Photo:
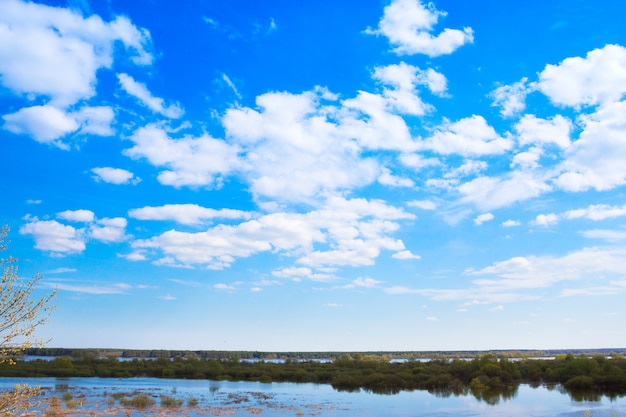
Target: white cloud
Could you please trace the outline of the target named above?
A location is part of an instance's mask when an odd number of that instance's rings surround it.
[[[221,76],[223,82],[232,90],[236,97],[241,101],[242,97],[232,80],[224,73],[222,73]]]
[[[78,111],[70,113],[80,125],[80,129],[78,133],[85,134],[90,134],[100,136],[112,136],[114,132],[111,126],[115,116],[113,109],[107,106],[97,106],[95,107],[83,106]]]
[[[237,154],[239,149],[220,140],[204,135],[196,138],[187,136],[177,139],[170,138],[165,130],[155,125],[149,125],[135,131],[130,139],[134,142],[134,146],[122,152],[133,159],[145,158],[153,165],[157,167],[163,167],[167,169],[159,173],[158,179],[161,184],[177,187],[188,186],[212,186],[219,185],[221,176],[231,172],[240,163]]]
[[[124,91],[138,99],[140,102],[151,110],[164,116],[170,118],[177,119],[183,116],[184,110],[176,103],[170,103],[169,105],[165,105],[164,99],[153,96],[146,86],[145,84],[137,82],[134,78],[127,74],[121,73],[117,75],[118,80]]]
[[[597,205],[591,205],[586,208],[580,209],[569,210],[564,213],[563,216],[568,219],[585,218],[592,220],[603,220],[611,218],[626,216],[626,206],[612,206],[601,204]]]
[[[520,113],[525,110],[526,105],[525,101],[528,94],[533,91],[532,87],[528,85],[528,78],[524,78],[521,80],[511,85],[500,86],[491,92],[490,96],[493,100],[493,105],[499,107],[500,107],[500,114],[504,117],[510,117]]]
[[[581,231],[580,234],[586,238],[593,239],[601,239],[610,242],[617,242],[626,240],[626,231],[622,230],[604,229],[595,229],[593,230],[589,230]]]
[[[626,102],[618,102],[604,105],[595,112],[591,114],[579,117],[579,123],[583,128],[579,138],[567,150],[564,161],[560,167],[562,173],[554,182],[562,189],[575,192],[588,190],[592,188],[602,192],[626,184],[626,142],[622,139],[626,133],[626,127],[623,121],[623,116],[626,112]]]
[[[584,105],[591,105],[604,104],[620,100],[626,92],[626,48],[618,45],[607,45],[604,47],[590,51],[585,58],[579,57],[568,58],[557,65],[547,65],[539,76],[540,80],[537,85],[538,89],[546,95],[554,104],[576,107]]]
[[[364,277],[359,277],[352,281],[351,283],[343,287],[348,289],[357,287],[366,288],[374,288],[381,284],[382,282],[369,277],[363,278]]]
[[[17,134],[25,134],[29,135],[38,142],[53,144],[67,150],[67,146],[56,140],[66,135],[79,129],[79,125],[76,120],[68,115],[63,111],[50,105],[26,107],[14,113],[2,116],[5,123],[3,128]]]
[[[91,238],[104,242],[120,242],[125,240],[128,238],[125,234],[125,229],[127,225],[127,221],[125,218],[118,217],[114,218],[105,218],[97,220],[96,224],[89,225],[89,234]]]
[[[147,256],[146,256],[145,252],[146,251],[138,250],[128,254],[119,254],[118,256],[127,260],[134,262],[147,260]]]
[[[236,288],[232,285],[230,285],[222,283],[218,283],[213,286],[215,289],[227,291],[236,291]]]
[[[448,122],[439,127],[433,135],[422,142],[421,146],[423,149],[430,150],[443,155],[458,154],[465,156],[497,155],[503,153],[512,148],[512,142],[508,139],[500,137],[491,126],[489,126],[484,118],[478,115],[474,115],[471,117],[465,118],[453,123]]]
[[[536,216],[536,219],[532,222],[534,225],[547,227],[555,224],[559,222],[559,217],[558,215],[554,213],[549,213],[551,214],[541,214]]]
[[[118,168],[106,167],[97,167],[90,170],[95,174],[94,177],[97,181],[102,181],[108,183],[120,185],[121,184],[137,183],[141,180],[134,176],[132,172],[122,169]]]
[[[412,252],[408,250],[404,250],[393,254],[391,258],[402,260],[417,260],[421,259],[421,256],[412,253]]]
[[[46,274],[60,274],[77,272],[78,270],[75,268],[60,267],[52,270],[46,271]]]
[[[35,217],[27,217],[28,222],[20,228],[20,234],[26,234],[33,235],[35,242],[35,248],[45,251],[61,254],[79,253],[85,251],[85,238],[83,229],[77,229],[71,226],[64,225],[54,220],[40,220]]]
[[[489,167],[485,161],[467,160],[461,165],[457,167],[452,169],[444,174],[444,178],[460,178],[469,176],[477,174],[487,169]]]
[[[398,158],[401,163],[406,166],[412,168],[416,170],[420,170],[427,167],[441,165],[441,162],[436,158],[426,158],[420,154],[413,153],[409,154],[403,154]]]
[[[367,135],[359,135],[367,126],[355,126],[355,135],[350,135],[328,120],[328,116],[337,113],[337,106],[322,106],[317,92],[306,92],[299,95],[284,93],[267,93],[256,98],[259,111],[249,108],[229,109],[222,121],[228,138],[240,146],[245,154],[245,167],[242,172],[251,186],[251,190],[255,196],[286,201],[307,201],[314,197],[322,197],[335,194],[339,190],[349,189],[373,182],[381,174],[378,165],[372,158],[361,158],[359,145],[350,137],[368,139]]]
[[[621,277],[623,273],[623,269],[626,264],[626,253],[623,248],[586,248],[560,257],[542,256],[518,257],[500,262],[496,262],[491,266],[476,271],[472,270],[466,272],[471,275],[497,275],[497,279],[478,279],[473,282],[487,291],[500,290],[507,290],[523,288],[547,288],[560,281],[570,281],[588,277],[599,277],[613,275]]]
[[[504,227],[511,227],[520,226],[521,224],[521,222],[519,221],[510,219],[503,222],[502,225]]]
[[[399,150],[405,152],[414,152],[417,148],[417,144],[413,139],[406,121],[396,113],[400,113],[413,110],[406,108],[397,109],[397,105],[406,106],[414,99],[403,94],[402,103],[395,101],[383,92],[383,96],[363,91],[359,91],[356,97],[342,101],[342,108],[338,109],[339,133],[343,139],[348,145],[355,140],[361,148],[371,150]]]
[[[82,222],[86,223],[93,222],[95,218],[95,213],[89,210],[80,209],[78,210],[68,210],[61,212],[57,213],[57,217],[65,220],[77,222]]]
[[[481,225],[486,222],[490,221],[494,219],[494,215],[491,213],[484,213],[479,215],[474,219],[474,223],[477,225]]]
[[[544,256],[514,257],[504,261],[496,262],[489,266],[479,270],[467,269],[466,274],[477,277],[488,276],[492,277],[474,279],[469,287],[446,289],[422,288],[416,289],[400,286],[386,288],[385,292],[392,295],[413,294],[429,297],[435,300],[449,301],[454,300],[469,300],[461,306],[494,303],[499,304],[544,298],[550,294],[549,289],[553,289],[552,294],[562,296],[584,294],[598,294],[597,287],[592,280],[616,277],[611,283],[609,290],[603,289],[604,294],[623,292],[624,286],[623,281],[619,281],[626,266],[626,251],[622,248],[586,248],[560,257]],[[582,282],[579,289],[559,291],[557,284],[567,282]],[[537,293],[536,289],[544,289],[541,293]],[[495,306],[496,311],[501,306]]]
[[[473,30],[468,27],[461,30],[446,28],[436,36],[432,34],[433,28],[441,16],[445,16],[446,12],[437,11],[432,3],[425,5],[418,0],[394,0],[391,4],[385,7],[383,16],[379,22],[378,29],[374,30],[367,28],[366,33],[385,36],[394,47],[393,51],[397,54],[425,54],[432,57],[451,53],[464,44],[473,42]]]
[[[133,247],[143,249],[157,249],[163,253],[162,264],[183,266],[204,265],[210,268],[221,269],[229,266],[238,258],[251,256],[258,253],[271,251],[295,258],[295,262],[301,265],[303,269],[284,269],[272,272],[274,276],[292,278],[327,279],[328,275],[312,271],[340,265],[360,266],[373,264],[382,250],[400,251],[405,249],[401,240],[393,239],[389,235],[399,229],[398,221],[415,217],[401,209],[376,200],[331,198],[322,208],[306,213],[273,213],[232,225],[219,225],[202,232],[190,233],[171,230],[158,236],[133,242]]]
[[[529,114],[525,114],[522,118],[514,127],[517,133],[517,140],[521,145],[536,144],[540,145],[545,144],[554,144],[565,150],[570,144],[570,134],[572,127],[572,122],[563,116],[557,115],[550,119],[541,119]]]
[[[150,37],[147,31],[136,27],[125,17],[120,16],[110,23],[103,22],[99,16],[84,17],[68,9],[52,7],[34,3],[15,0],[0,1],[0,36],[3,40],[0,44],[0,81],[5,86],[17,94],[33,94],[39,96],[50,97],[52,105],[63,107],[74,104],[79,100],[91,97],[95,94],[96,74],[99,68],[109,68],[113,61],[113,44],[119,40],[130,52],[135,64],[151,64],[152,56],[147,50],[150,44]]]
[[[181,224],[190,225],[201,224],[208,220],[216,218],[229,219],[245,219],[250,218],[250,214],[239,210],[223,209],[218,210],[204,207],[194,204],[167,204],[162,206],[156,207],[147,206],[142,208],[134,209],[129,210],[129,216],[141,220],[172,220]]]
[[[507,206],[517,202],[541,195],[551,189],[548,185],[543,182],[542,178],[537,178],[531,173],[514,171],[500,178],[488,177],[478,177],[468,182],[461,184],[458,189],[462,196],[461,202],[475,204],[480,210],[489,210]]]
[[[105,285],[78,285],[61,282],[51,282],[46,284],[61,291],[66,291],[86,294],[99,295],[122,294],[128,291],[131,287],[127,284],[122,283]]]
[[[438,205],[437,203],[431,200],[415,200],[407,203],[408,207],[415,207],[419,208],[423,210],[427,210],[431,211],[437,209]]]
[[[68,112],[51,105],[38,106],[24,107],[15,113],[3,115],[5,129],[17,134],[27,134],[40,143],[47,143],[55,145],[62,149],[68,149],[68,145],[58,140],[73,132],[103,136],[112,135],[111,123],[114,117],[112,109],[108,107],[83,107],[74,112]]]
[[[382,173],[378,180],[379,183],[385,185],[393,187],[406,187],[410,188],[415,186],[415,183],[411,180],[407,178],[400,177],[392,175],[389,169],[385,168],[382,168]]]
[[[384,88],[382,96],[387,100],[387,104],[401,114],[416,115],[422,115],[432,110],[433,107],[423,102],[417,94],[417,86],[427,86],[431,92],[442,96],[446,90],[446,79],[444,75],[436,71],[431,69],[423,71],[418,67],[401,62],[400,64],[394,64],[383,67],[376,67],[373,74],[373,78],[393,88]]]

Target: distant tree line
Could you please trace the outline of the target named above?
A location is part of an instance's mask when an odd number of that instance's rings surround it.
[[[578,349],[556,350],[522,350],[460,351],[372,351],[350,352],[341,351],[317,352],[272,352],[250,351],[208,350],[153,350],[109,349],[105,348],[89,349],[55,348],[32,348],[24,351],[24,355],[37,356],[88,356],[96,358],[173,358],[177,357],[190,358],[226,360],[232,358],[255,360],[271,360],[278,359],[305,360],[324,359],[333,360],[341,357],[346,354],[390,359],[437,359],[472,358],[489,354],[499,357],[514,358],[528,358],[549,357],[566,354],[591,356],[595,354],[608,355],[626,355],[626,349]]]
[[[190,357],[120,360],[116,358],[100,358],[82,351],[48,360],[19,361],[13,366],[0,364],[0,377],[147,377],[272,382],[288,382],[330,384],[337,390],[356,390],[363,389],[378,393],[396,393],[402,390],[426,390],[443,395],[470,393],[488,398],[495,393],[499,395],[513,395],[520,383],[535,384],[559,384],[570,393],[594,393],[616,396],[626,395],[626,358],[622,355],[607,356],[597,354],[590,357],[586,355],[561,354],[553,359],[528,359],[512,360],[491,354],[478,356],[470,360],[456,359],[436,359],[426,362],[415,360],[403,362],[393,362],[384,357],[359,353],[351,354],[344,353],[331,362],[287,360],[283,363],[261,361],[255,362],[243,361],[236,357],[225,359],[206,359]]]

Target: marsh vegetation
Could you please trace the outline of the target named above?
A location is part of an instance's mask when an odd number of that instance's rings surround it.
[[[64,356],[49,360],[20,361],[12,366],[0,365],[0,377],[87,377],[118,378],[141,377],[243,381],[329,384],[337,390],[353,391],[362,389],[376,393],[393,394],[401,391],[426,390],[430,392],[458,394],[468,392],[487,397],[493,394],[504,395],[508,392],[513,393],[519,384],[559,384],[573,395],[592,395],[596,394],[619,396],[626,394],[626,359],[622,354],[609,357],[602,355],[559,355],[551,359],[523,359],[515,360],[490,354],[478,356],[472,359],[436,359],[428,361],[409,360],[402,362],[391,361],[384,357],[358,354],[344,354],[332,361],[287,361],[279,363],[268,361],[241,361],[237,357],[224,360],[175,357],[169,358],[120,360],[113,358],[96,358],[82,354],[71,356]]]

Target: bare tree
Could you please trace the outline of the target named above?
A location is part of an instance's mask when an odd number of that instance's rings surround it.
[[[37,339],[34,334],[37,327],[46,322],[53,308],[50,305],[50,301],[56,295],[55,291],[40,298],[32,298],[32,293],[42,276],[38,274],[27,280],[23,280],[18,277],[17,260],[12,257],[7,258],[0,258],[0,266],[3,270],[2,281],[0,285],[0,363],[13,363],[13,358],[28,348],[43,345],[44,341]],[[13,390],[0,393],[0,416],[15,416],[17,411],[26,409],[33,406],[32,398],[39,393],[39,388],[22,385],[16,385]],[[9,231],[8,225],[0,228],[0,252],[5,251],[7,247],[6,238]]]

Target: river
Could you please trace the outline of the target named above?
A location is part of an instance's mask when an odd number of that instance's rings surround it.
[[[279,416],[357,417],[408,417],[429,416],[448,417],[457,416],[542,417],[565,416],[626,417],[626,397],[591,396],[575,399],[557,387],[519,385],[516,391],[481,399],[471,394],[459,395],[432,394],[426,391],[414,391],[388,395],[375,394],[361,390],[357,392],[340,392],[327,385],[286,383],[270,383],[140,378],[117,379],[87,378],[56,379],[52,378],[0,378],[0,389],[9,389],[19,382],[42,387],[41,408],[29,415],[38,416],[56,403],[58,414],[47,413],[53,415],[76,416],[98,415],[143,417],[164,416],[198,417],[203,416],[231,416],[240,417],[258,415],[270,417]],[[133,409],[121,404],[122,398],[131,399],[142,394],[154,403],[145,409]],[[170,408],[160,406],[163,396],[181,401],[182,405]]]

